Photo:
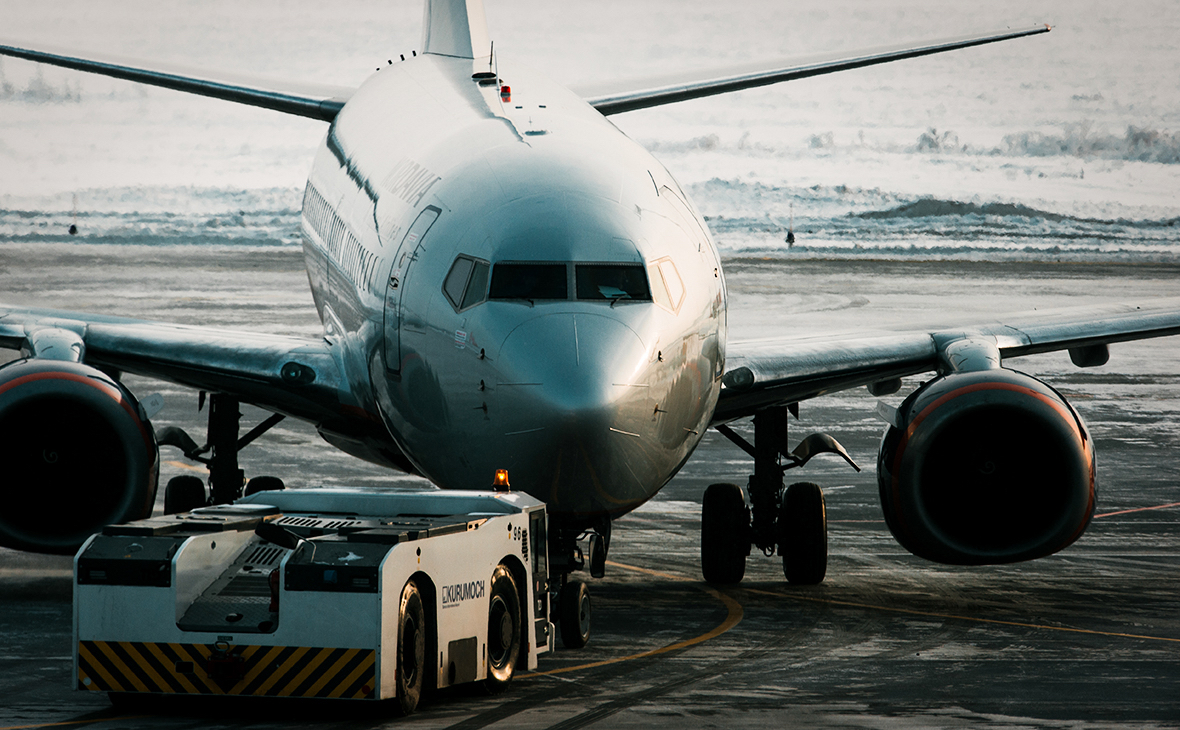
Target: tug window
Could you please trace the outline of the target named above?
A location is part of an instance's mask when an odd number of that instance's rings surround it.
[[[637,264],[577,264],[575,273],[577,298],[581,300],[642,301],[651,301],[652,297],[643,265]]]
[[[487,283],[487,277],[489,266],[486,262],[475,260],[465,256],[461,256],[456,259],[443,283],[443,291],[449,301],[456,310],[462,310],[484,301]]]
[[[567,266],[563,263],[554,264],[526,263],[498,263],[493,267],[489,298],[495,300],[522,299],[526,300],[549,299],[563,300],[568,298]]]

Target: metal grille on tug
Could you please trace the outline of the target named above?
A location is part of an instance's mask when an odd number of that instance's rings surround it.
[[[343,519],[331,519],[307,517],[284,517],[276,522],[283,527],[309,528],[320,530],[337,530],[367,525],[366,521]]]

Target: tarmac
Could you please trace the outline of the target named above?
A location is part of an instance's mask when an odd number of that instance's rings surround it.
[[[744,483],[751,466],[744,454],[712,431],[680,474],[648,504],[615,523],[607,575],[591,583],[594,612],[592,643],[580,651],[560,649],[498,696],[467,688],[436,693],[410,718],[395,718],[390,707],[291,700],[169,700],[144,706],[114,707],[105,696],[71,689],[71,559],[0,551],[0,730],[41,727],[94,728],[473,728],[692,727],[987,728],[1180,727],[1180,386],[1180,338],[1113,346],[1108,366],[1077,370],[1064,355],[1038,356],[1008,363],[1052,383],[1078,407],[1096,440],[1100,494],[1096,520],[1082,539],[1059,554],[1030,563],[978,568],[938,566],[911,556],[892,539],[881,517],[874,470],[877,443],[884,426],[873,414],[876,399],[862,389],[805,402],[791,440],[823,430],[840,440],[865,470],[857,474],[836,457],[822,457],[787,479],[819,482],[827,495],[830,558],[827,578],[819,587],[789,587],[778,559],[753,552],[740,587],[717,587],[702,582],[699,564],[699,503],[706,485],[720,481]],[[727,262],[731,340],[991,318],[996,314],[1176,294],[1180,266],[1165,265],[745,260]],[[277,249],[40,245],[5,242],[0,248],[0,302],[315,336],[320,331],[297,252]],[[416,481],[352,459],[320,441],[312,428],[287,420],[240,455],[248,475],[275,474],[294,486],[325,484],[408,485]],[[205,433],[194,392],[130,376],[126,381],[137,394],[163,393],[167,404],[154,425],[182,425],[199,439]],[[161,484],[178,473],[199,473],[175,449],[164,448]],[[252,426],[267,414],[250,408],[243,423]]]

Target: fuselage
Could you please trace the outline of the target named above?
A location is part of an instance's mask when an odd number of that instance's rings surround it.
[[[508,469],[512,486],[546,501],[552,514],[573,522],[623,514],[646,501],[673,476],[702,439],[719,396],[726,340],[726,292],[718,254],[702,219],[674,180],[656,160],[575,95],[528,69],[504,63],[482,83],[472,75],[489,71],[486,62],[426,54],[383,69],[367,81],[337,116],[317,154],[305,194],[302,231],[310,286],[329,341],[341,347],[361,412],[357,417],[381,424],[364,439],[324,433],[333,443],[360,456],[418,472],[444,488],[488,488],[497,469]]]

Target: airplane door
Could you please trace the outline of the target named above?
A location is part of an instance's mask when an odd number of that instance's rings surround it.
[[[396,372],[400,371],[401,363],[400,330],[402,315],[402,299],[411,264],[416,260],[423,239],[440,214],[440,209],[432,206],[422,210],[403,238],[396,253],[387,282],[384,313],[384,350],[387,369]]]

